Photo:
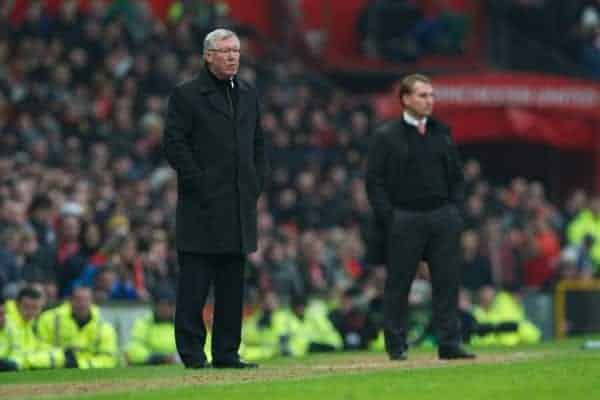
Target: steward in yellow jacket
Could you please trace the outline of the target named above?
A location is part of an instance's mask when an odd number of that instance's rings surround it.
[[[511,294],[507,292],[500,292],[496,294],[495,290],[490,287],[481,288],[480,295],[480,305],[474,308],[473,314],[478,323],[484,324],[501,324],[509,322],[517,323],[515,332],[502,332],[494,333],[483,336],[474,336],[472,340],[472,344],[481,346],[492,345],[513,346],[519,344],[529,344],[538,343],[541,339],[541,332],[534,324],[527,319],[523,308],[520,302]]]
[[[16,340],[16,334],[13,327],[8,322],[6,316],[4,298],[0,298],[0,372],[13,371],[18,370],[18,365],[15,359],[18,357],[21,350]]]
[[[57,307],[46,311],[40,316],[37,326],[38,336],[46,343],[64,349],[66,358],[65,367],[82,369],[97,368],[110,368],[118,366],[119,360],[117,338],[114,328],[108,323],[102,320],[97,306],[92,305],[92,290],[87,287],[78,287],[73,290],[71,300]]]
[[[326,305],[318,302],[312,302],[307,307],[304,298],[294,298],[293,310],[280,308],[275,294],[271,292],[265,295],[262,310],[251,317],[244,323],[242,356],[250,360],[265,359],[279,355],[296,357],[305,355],[311,352],[338,350],[342,348],[343,342],[341,337],[329,319]]]
[[[175,363],[177,359],[177,353],[174,332],[174,325],[173,321],[175,309],[174,303],[175,297],[172,291],[165,288],[156,293],[154,307],[152,313],[136,320],[133,326],[130,341],[126,349],[125,356],[129,365],[147,365],[170,364]]]
[[[303,332],[302,335],[308,339],[308,349],[310,353],[321,352],[325,352],[338,350],[342,350],[343,346],[343,339],[340,333],[336,329],[329,317],[329,310],[327,305],[324,301],[315,299],[311,300],[307,304],[304,298],[295,299],[294,308],[294,314],[301,323]]]
[[[570,244],[579,245],[583,243],[585,238],[589,236],[593,238],[591,250],[591,258],[596,268],[596,272],[600,271],[600,211],[598,208],[600,205],[600,199],[595,199],[592,204],[592,208],[581,211],[571,222],[567,228],[567,237]]]
[[[16,301],[9,301],[3,303],[0,320],[5,320],[0,322],[0,360],[0,370],[19,370],[34,369],[55,368],[64,366],[65,355],[62,350],[46,344],[35,335],[35,324],[44,304],[44,298],[40,290],[33,287],[25,287],[19,291]]]

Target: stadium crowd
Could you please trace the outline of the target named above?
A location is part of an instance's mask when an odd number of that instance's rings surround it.
[[[74,1],[64,0],[56,17],[45,14],[40,2],[31,2],[24,21],[17,28],[9,23],[6,9],[0,15],[0,57],[0,289],[7,300],[0,305],[0,370],[57,367],[97,368],[128,364],[176,362],[172,333],[173,281],[178,269],[173,245],[176,177],[163,160],[161,145],[164,113],[169,91],[177,82],[192,77],[202,66],[199,40],[215,20],[199,18],[193,13],[175,15],[166,23],[151,17],[143,2],[129,3],[128,8],[110,7],[104,1],[93,1],[83,13]],[[246,280],[247,313],[242,354],[251,359],[344,349],[382,348],[381,305],[385,268],[363,264],[365,234],[370,215],[363,179],[365,152],[376,123],[368,96],[354,96],[305,68],[300,61],[276,55],[255,54],[255,41],[243,38],[244,54],[240,75],[258,87],[263,99],[262,128],[268,138],[272,174],[267,192],[259,201],[259,251],[249,256]],[[518,298],[523,289],[549,290],[563,277],[592,277],[600,264],[600,199],[576,190],[562,208],[548,201],[542,183],[516,178],[506,186],[491,187],[476,160],[470,160],[464,164],[466,181],[462,243],[464,286],[460,304],[466,316],[488,325],[486,332],[477,329],[466,333],[482,336],[490,343],[513,344],[540,340],[540,332],[528,322]],[[153,314],[137,322],[121,358],[114,326],[103,322],[97,305],[112,300],[154,302]],[[415,309],[425,309],[431,295],[424,264],[410,298]],[[426,317],[413,335],[416,343],[424,340]],[[495,332],[493,324],[508,323],[514,328]],[[227,17],[216,11],[213,16],[223,23]]]
[[[492,0],[487,3],[490,13],[489,24],[501,23],[494,31],[495,40],[504,41],[512,44],[499,51],[509,58],[508,66],[512,68],[582,75],[595,80],[600,79],[600,0],[584,0],[568,2],[557,0]]]

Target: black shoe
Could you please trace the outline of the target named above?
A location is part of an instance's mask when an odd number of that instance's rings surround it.
[[[203,362],[198,362],[194,363],[184,364],[186,369],[204,369],[211,368],[211,364],[206,361],[201,361]]]
[[[407,359],[407,355],[406,351],[399,351],[401,352],[396,352],[390,353],[388,354],[391,361],[403,361]]]
[[[254,363],[247,362],[240,359],[235,360],[227,361],[213,361],[213,367],[221,369],[223,368],[236,369],[254,369],[258,368],[258,364]]]
[[[461,347],[457,346],[453,346],[451,347],[440,347],[438,350],[438,354],[440,359],[447,360],[468,359],[472,359],[476,358],[475,354],[468,352]]]

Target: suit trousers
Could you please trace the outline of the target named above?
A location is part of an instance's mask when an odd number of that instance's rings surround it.
[[[206,329],[203,319],[203,310],[212,284],[214,291],[214,308],[212,328],[212,345],[211,349],[213,360],[224,362],[237,360],[241,337],[244,280],[243,269],[245,262],[245,254],[205,254],[189,252],[178,252],[179,267],[175,319],[175,335],[177,350],[184,365],[194,365],[204,363],[206,359],[204,348],[206,336]]]
[[[463,223],[457,207],[449,204],[430,211],[395,210],[393,220],[387,225],[387,275],[384,293],[384,334],[387,353],[394,354],[405,351],[407,347],[408,301],[409,292],[421,259],[428,262],[431,277],[433,310],[433,319],[439,346],[455,346],[460,344],[460,326],[458,314],[458,291],[460,279],[459,238]]]

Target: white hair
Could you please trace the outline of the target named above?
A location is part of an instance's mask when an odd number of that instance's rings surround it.
[[[203,52],[205,53],[209,50],[216,49],[216,42],[221,41],[227,39],[231,37],[235,37],[239,42],[239,39],[235,32],[227,29],[220,28],[214,30],[207,34],[204,40],[203,45]]]

